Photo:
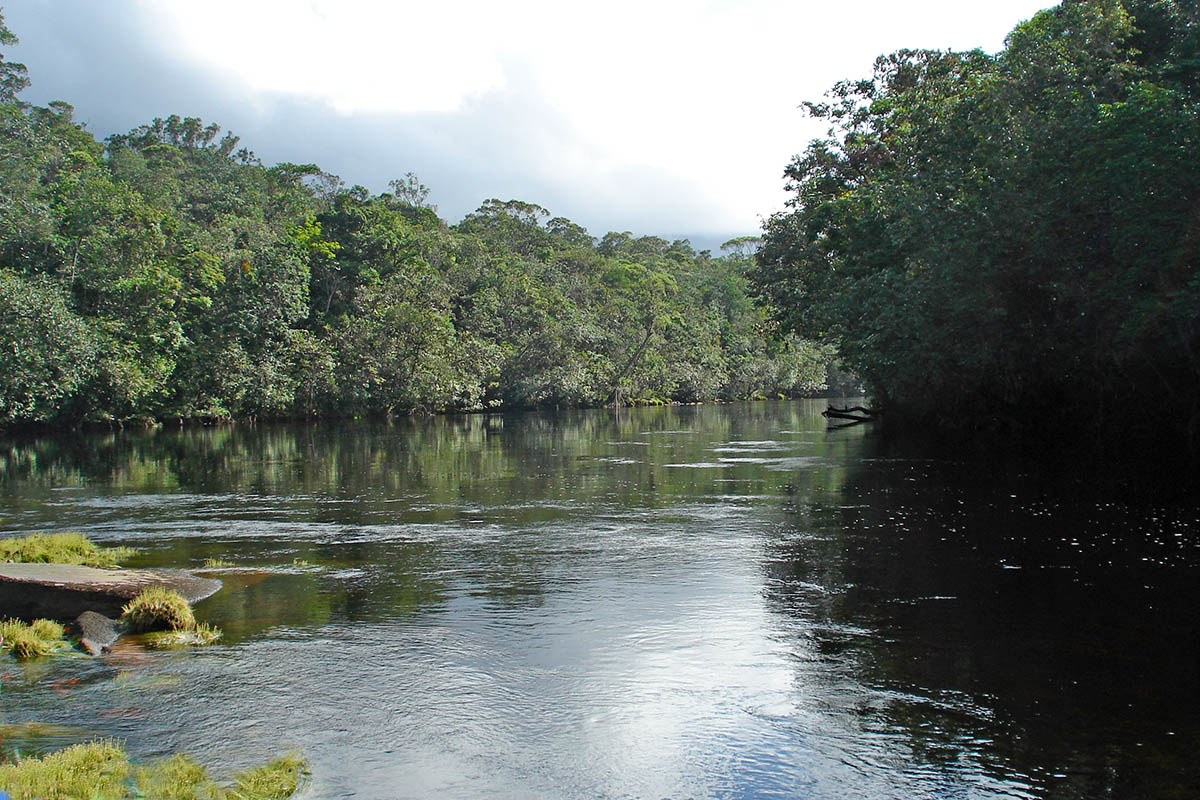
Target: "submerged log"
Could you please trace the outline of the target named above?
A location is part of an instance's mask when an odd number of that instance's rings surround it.
[[[870,417],[874,417],[879,413],[875,410],[861,406],[849,406],[841,408],[831,405],[829,405],[823,415],[830,416],[830,415],[858,413]]]
[[[847,424],[835,425],[830,425],[830,429],[834,430],[873,421],[877,418],[877,412],[871,409],[859,406],[840,408],[830,405],[821,415],[827,418],[848,420]]]
[[[84,611],[91,610],[114,618],[120,615],[123,606],[144,589],[154,585],[161,585],[179,592],[191,603],[212,595],[221,588],[221,581],[197,576],[183,570],[158,569],[154,570],[110,569],[73,565],[30,563],[0,563],[0,615],[27,620],[42,617],[67,622],[77,619]]]

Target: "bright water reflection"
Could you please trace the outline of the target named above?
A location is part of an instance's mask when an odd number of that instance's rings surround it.
[[[195,652],[157,653],[126,647],[100,660],[78,659],[1,667],[4,746],[30,751],[96,735],[121,737],[138,758],[180,750],[201,755],[223,772],[296,746],[313,762],[312,797],[941,797],[1188,796],[1198,776],[1190,744],[1197,740],[1196,511],[1187,503],[1128,506],[1019,466],[917,459],[884,449],[861,429],[827,432],[817,401],[714,407],[443,418],[378,425],[206,429],[10,442],[0,452],[0,505],[6,530],[81,529],[98,538],[140,546],[139,564],[196,565],[213,556],[233,562],[223,591],[197,609],[201,617],[226,629],[225,644]]]

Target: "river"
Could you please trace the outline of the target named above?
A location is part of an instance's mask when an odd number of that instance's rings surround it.
[[[30,754],[97,736],[121,738],[135,760],[187,751],[222,775],[295,748],[308,758],[313,774],[303,796],[345,798],[990,798],[1192,797],[1200,795],[1200,511],[1189,495],[1128,490],[1117,473],[963,454],[932,457],[884,440],[867,426],[829,431],[818,400],[709,406],[403,419],[396,422],[168,429],[4,440],[0,445],[0,526],[4,531],[79,530],[100,541],[139,548],[129,566],[202,566],[210,557],[226,560],[223,591],[197,605],[197,617],[225,630],[220,645],[162,653],[125,645],[104,658],[69,657],[0,664],[0,750]]]

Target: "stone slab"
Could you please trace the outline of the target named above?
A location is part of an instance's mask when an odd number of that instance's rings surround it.
[[[84,611],[88,610],[116,618],[127,602],[147,587],[158,584],[177,591],[192,603],[211,595],[221,588],[221,580],[196,576],[188,571],[162,569],[146,570],[98,568],[72,565],[23,563],[0,563],[0,617],[14,617],[27,620],[43,617],[68,622],[74,620]]]

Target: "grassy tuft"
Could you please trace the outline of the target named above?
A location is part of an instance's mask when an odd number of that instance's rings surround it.
[[[172,630],[147,633],[142,640],[145,646],[156,649],[164,649],[187,646],[201,646],[214,643],[221,637],[222,632],[219,628],[203,623],[197,623],[194,629],[188,630]]]
[[[0,786],[16,800],[115,800],[127,797],[126,779],[130,769],[127,757],[119,746],[109,741],[98,741],[69,747],[41,758],[25,758],[10,764],[0,765]]]
[[[306,762],[297,754],[277,758],[267,764],[236,775],[233,786],[225,789],[213,781],[204,766],[182,754],[133,770],[121,746],[109,741],[98,741],[69,747],[41,758],[20,759],[13,763],[0,766],[0,786],[16,800],[131,800],[138,797],[159,800],[285,800],[295,793],[307,772]]]
[[[77,531],[51,534],[35,533],[24,536],[0,539],[0,562],[10,561],[14,562],[71,564],[98,567],[114,567],[134,553],[131,548],[123,547],[100,548]]]
[[[210,778],[206,769],[192,758],[184,755],[178,755],[136,770],[135,784],[139,796],[159,800],[219,800],[222,794],[219,788]]]
[[[233,563],[225,559],[214,557],[209,557],[204,561],[203,566],[204,569],[221,569],[233,567]]]
[[[296,791],[307,772],[306,761],[298,754],[295,753],[277,758],[265,765],[245,771],[234,777],[235,785],[225,793],[226,800],[283,800],[292,796]]]
[[[60,640],[65,638],[65,630],[62,625],[54,621],[46,619],[36,619],[29,626],[37,636],[45,640],[53,641]]]
[[[177,592],[158,586],[152,586],[142,591],[122,609],[122,618],[133,633],[164,630],[185,631],[194,629],[196,624],[192,610],[186,599]]]
[[[65,646],[64,630],[62,626],[50,620],[40,619],[28,625],[15,619],[6,619],[0,623],[0,636],[3,640],[0,646],[12,653],[16,658],[25,659],[49,655]]]

